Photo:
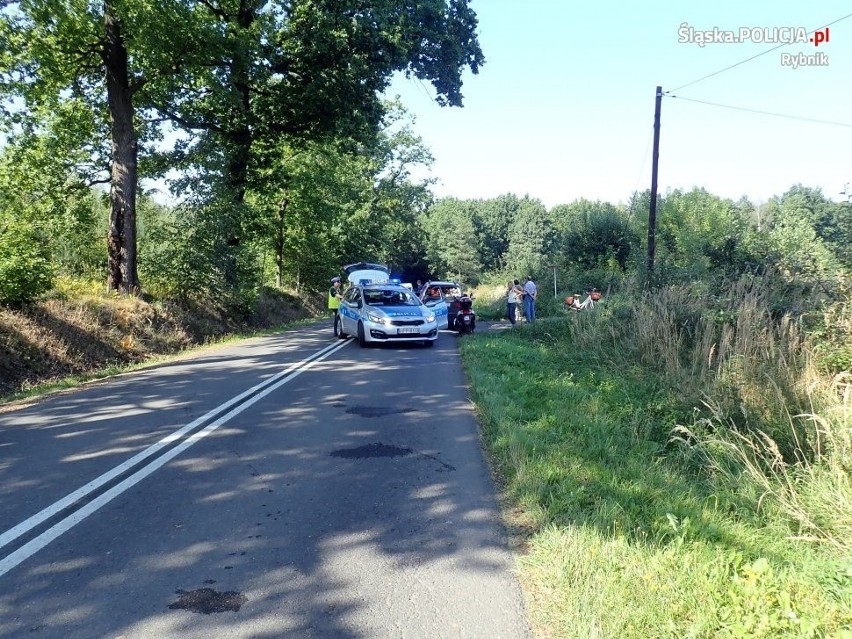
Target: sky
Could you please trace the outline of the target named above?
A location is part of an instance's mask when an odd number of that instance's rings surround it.
[[[657,85],[670,92],[662,99],[658,191],[701,187],[718,196],[735,199],[745,196],[757,205],[797,184],[820,188],[827,197],[842,202],[845,185],[852,194],[852,8],[850,1],[729,0],[695,3],[654,0],[639,2],[538,0],[470,0],[479,20],[479,41],[487,61],[478,74],[464,73],[464,108],[440,107],[434,100],[434,90],[428,82],[396,77],[387,94],[398,95],[415,120],[415,130],[435,156],[430,175],[437,180],[433,190],[437,197],[488,198],[507,193],[540,199],[548,208],[582,198],[625,204],[634,191],[650,189],[655,96]],[[690,28],[697,32],[714,30],[774,35],[778,42],[683,42]],[[820,29],[841,18],[829,27],[828,42],[779,44],[782,38]],[[706,105],[702,101],[834,123],[827,124]],[[809,57],[820,65],[792,67],[799,55]],[[715,73],[759,54],[763,55],[720,73]]]

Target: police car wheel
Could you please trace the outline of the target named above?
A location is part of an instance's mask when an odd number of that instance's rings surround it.
[[[368,346],[368,342],[366,341],[363,323],[359,321],[357,329],[357,335],[359,344],[362,348]]]

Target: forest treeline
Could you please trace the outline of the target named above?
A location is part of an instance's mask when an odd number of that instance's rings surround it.
[[[306,144],[281,159],[287,186],[248,193],[242,215],[243,239],[238,247],[229,246],[222,233],[220,211],[190,202],[166,207],[143,193],[138,206],[138,266],[142,290],[157,298],[227,301],[249,305],[264,287],[319,291],[344,263],[366,259],[381,261],[406,278],[452,277],[468,286],[530,274],[549,286],[555,266],[559,291],[611,286],[632,275],[647,278],[647,230],[649,192],[635,193],[627,204],[582,200],[547,208],[537,199],[509,194],[487,199],[432,198],[429,181],[412,179],[412,172],[432,160],[400,106],[394,106],[374,146],[355,155],[328,144]],[[661,284],[772,273],[793,303],[812,293],[828,298],[844,296],[852,263],[852,204],[832,201],[818,190],[798,185],[758,206],[743,198],[738,201],[718,197],[702,189],[672,191],[659,197],[655,280]],[[7,148],[0,157],[0,276],[0,299],[17,304],[48,291],[57,275],[104,282],[107,276],[106,239],[109,216],[109,197],[97,187],[40,193],[24,179],[21,149]],[[236,278],[227,273],[236,255]]]
[[[190,201],[167,207],[143,192],[138,201],[138,264],[141,289],[156,298],[250,304],[264,287],[319,291],[344,263],[366,259],[381,261],[406,278],[452,277],[468,286],[530,274],[549,286],[555,266],[560,292],[610,286],[632,275],[647,278],[647,229],[649,192],[635,193],[627,204],[582,200],[549,208],[537,199],[509,194],[487,199],[432,198],[428,180],[415,180],[412,173],[432,160],[400,106],[391,108],[374,146],[354,154],[325,143],[303,144],[280,159],[287,186],[272,186],[274,169],[270,169],[269,189],[249,192],[242,212],[243,236],[239,246],[230,246],[223,234],[221,210]],[[844,295],[852,263],[852,205],[827,199],[819,190],[798,185],[760,205],[718,197],[702,189],[672,191],[658,198],[657,250],[653,277],[659,284],[772,273],[793,303],[812,293],[830,298]],[[0,300],[17,304],[49,291],[56,276],[107,281],[108,194],[94,186],[43,192],[27,177],[28,155],[36,148],[7,147],[0,157]]]
[[[430,241],[424,250],[431,268],[447,271],[466,282],[476,283],[494,273],[550,277],[555,266],[558,278],[575,287],[601,286],[629,274],[649,277],[647,259],[649,191],[634,193],[626,205],[581,199],[547,209],[539,200],[508,195],[488,200],[441,199],[433,204],[422,218]],[[852,262],[852,204],[832,201],[819,190],[796,184],[785,193],[757,206],[744,197],[737,201],[716,196],[703,189],[673,190],[657,198],[656,255],[652,279],[659,284],[682,282],[705,277],[735,279],[741,275],[773,272],[800,287],[836,288],[837,278],[849,274]]]

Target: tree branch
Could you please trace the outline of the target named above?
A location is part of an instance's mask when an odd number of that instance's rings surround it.
[[[183,127],[191,130],[214,131],[221,134],[227,133],[227,130],[219,126],[209,122],[195,121],[190,120],[181,116],[164,106],[155,104],[150,107],[167,117],[165,119],[178,123]]]
[[[85,183],[87,187],[94,186],[100,184],[110,184],[112,180],[111,181],[111,177],[106,177],[108,178],[86,180]]]
[[[215,5],[207,0],[197,0],[200,4],[208,8],[213,14],[219,18],[224,21],[228,21],[230,17],[228,13],[223,10],[222,8]]]

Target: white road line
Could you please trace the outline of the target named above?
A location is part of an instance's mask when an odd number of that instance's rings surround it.
[[[178,440],[211,417],[240,402],[248,396],[290,374],[295,370],[304,367],[313,361],[319,361],[346,345],[349,340],[339,343],[334,343],[320,350],[283,371],[245,391],[225,402],[119,465],[89,482],[80,488],[0,535],[0,548],[10,543],[66,508],[98,489],[145,459]],[[254,403],[256,399],[245,404],[245,408]],[[268,391],[257,397],[265,397]],[[293,377],[287,377],[282,383]],[[231,412],[229,417],[236,413]],[[279,384],[273,388],[278,388]]]
[[[309,361],[279,381],[243,403],[151,462],[112,488],[97,497],[59,522],[37,537],[0,560],[0,577],[27,559],[113,499],[164,465],[169,461],[217,429],[229,420],[310,368],[345,346],[350,340],[334,345],[321,356]]]

